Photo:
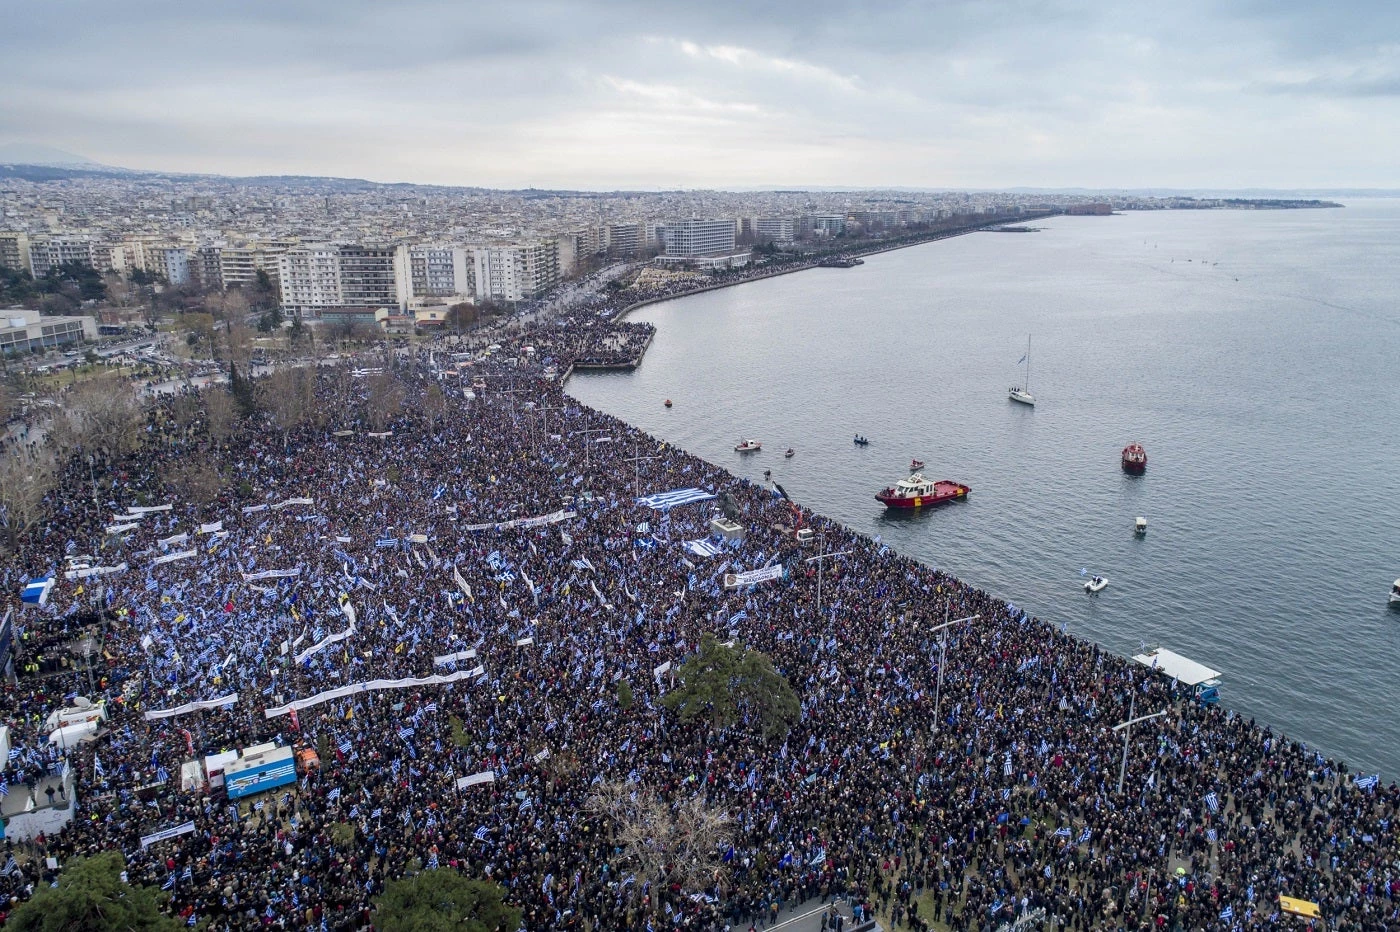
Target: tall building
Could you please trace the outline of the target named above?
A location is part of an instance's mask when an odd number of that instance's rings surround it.
[[[295,311],[343,306],[340,278],[340,263],[339,248],[332,244],[319,243],[300,245],[287,250],[278,259],[279,283],[283,307]]]
[[[340,290],[343,305],[357,307],[397,307],[399,303],[395,272],[395,246],[342,245],[339,249],[340,277]]]
[[[685,259],[721,255],[735,251],[735,224],[733,220],[721,219],[701,219],[692,218],[668,222],[665,226],[665,256]]]
[[[191,249],[182,245],[160,244],[162,245],[146,245],[145,250],[145,271],[162,277],[171,285],[186,285],[192,282],[191,263]]]
[[[637,255],[646,247],[646,234],[643,223],[612,223],[606,228],[607,236],[606,250],[609,254],[616,257],[632,257]]]
[[[756,240],[760,242],[780,244],[789,244],[794,241],[796,230],[796,223],[793,219],[785,218],[758,218],[753,221],[753,234]]]
[[[429,298],[469,298],[475,295],[475,263],[472,249],[466,246],[429,243],[399,245],[395,262],[397,285],[397,302],[401,308]]]
[[[20,232],[0,232],[0,267],[6,268],[17,271],[32,271],[30,264],[30,244],[28,234]]]
[[[30,238],[30,268],[35,278],[45,277],[51,269],[71,262],[89,266],[100,271],[110,270],[112,266],[110,248],[95,241],[87,235],[47,235]]]
[[[279,258],[297,244],[290,240],[251,240],[218,245],[219,280],[222,288],[249,287],[255,283],[259,271],[266,273],[275,287],[280,279]]]
[[[558,243],[554,239],[527,243],[493,244],[480,247],[475,250],[475,282],[477,298],[513,302],[536,297],[555,285],[559,278]]]

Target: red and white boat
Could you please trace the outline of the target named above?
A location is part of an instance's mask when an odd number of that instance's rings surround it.
[[[918,508],[932,506],[966,497],[971,490],[968,486],[948,480],[929,480],[919,473],[915,473],[908,478],[897,481],[894,485],[879,492],[875,497],[889,508]]]
[[[1135,474],[1140,474],[1144,472],[1147,464],[1147,456],[1142,446],[1136,443],[1131,443],[1122,450],[1121,464],[1124,471]]]
[[[745,453],[760,451],[762,445],[760,441],[751,439],[745,439],[739,441],[734,448],[736,452]]]

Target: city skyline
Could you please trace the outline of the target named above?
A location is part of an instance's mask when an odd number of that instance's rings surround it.
[[[1387,154],[1400,123],[1400,12],[1382,4],[1351,4],[1341,10],[1317,3],[1114,5],[948,3],[930,7],[848,9],[845,5],[515,4],[506,9],[481,5],[251,4],[215,11],[174,3],[138,3],[121,9],[73,0],[11,23],[0,45],[11,67],[12,92],[0,105],[0,145],[47,145],[125,168],[234,175],[295,174],[499,188],[653,189],[801,187],[1011,188],[1299,188],[1400,186],[1400,169]]]

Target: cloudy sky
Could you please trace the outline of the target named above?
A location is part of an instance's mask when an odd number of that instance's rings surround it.
[[[880,3],[766,0],[560,2],[240,0],[236,3],[46,0],[5,18],[0,40],[6,90],[0,97],[0,143],[43,143],[125,167],[239,174],[296,173],[503,187],[657,188],[821,185],[955,187],[1068,186],[1103,187],[1400,186],[1400,3],[1285,0],[1122,0],[938,0]]]

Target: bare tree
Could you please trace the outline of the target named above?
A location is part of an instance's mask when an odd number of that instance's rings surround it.
[[[133,449],[138,439],[137,431],[142,415],[142,407],[129,383],[114,379],[95,379],[75,384],[64,400],[63,412],[68,424],[66,434],[69,448],[80,446],[88,450],[100,450],[111,458]]]
[[[201,393],[206,419],[207,430],[210,437],[215,443],[221,443],[232,436],[236,426],[237,414],[234,401],[226,386],[216,384],[208,387]]]
[[[259,408],[267,411],[275,427],[283,434],[284,446],[290,431],[317,416],[314,387],[315,375],[301,368],[284,368],[258,382]]]
[[[435,383],[430,383],[426,390],[423,401],[423,410],[429,419],[431,432],[435,432],[438,420],[446,413],[446,398],[441,388]]]
[[[46,515],[45,497],[56,484],[56,471],[51,450],[41,447],[38,453],[32,457],[26,452],[8,452],[0,455],[0,531],[8,549],[14,549],[23,533]]]
[[[225,483],[220,471],[208,460],[187,460],[177,467],[166,479],[168,485],[183,500],[202,505],[211,502],[219,494]]]
[[[645,880],[656,890],[675,883],[685,894],[727,886],[727,872],[722,857],[731,840],[729,815],[710,807],[700,794],[672,804],[660,798],[652,788],[623,781],[610,781],[598,785],[586,804],[588,811],[600,820],[604,831],[622,853],[622,859],[636,874],[637,882],[632,888],[634,897],[639,897]]]
[[[383,431],[390,420],[402,410],[406,397],[406,393],[401,383],[390,374],[384,373],[370,379],[368,386],[369,390],[366,411],[370,427],[375,431]]]

